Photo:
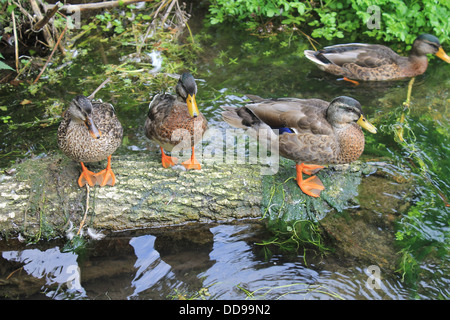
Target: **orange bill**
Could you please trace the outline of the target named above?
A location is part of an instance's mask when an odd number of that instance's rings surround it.
[[[89,115],[84,122],[89,131],[90,135],[95,139],[99,139],[101,135],[101,133],[97,128],[94,123],[92,118]]]

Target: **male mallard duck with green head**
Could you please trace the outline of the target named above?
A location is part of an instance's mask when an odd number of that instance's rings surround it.
[[[78,95],[72,100],[68,109],[64,114],[62,121],[58,129],[58,144],[63,153],[70,158],[81,163],[82,172],[78,180],[78,185],[82,188],[87,182],[90,186],[94,186],[97,182],[101,186],[109,185],[113,186],[116,180],[113,172],[111,169],[111,155],[122,144],[123,129],[117,117],[111,104],[96,101],[92,102],[84,96]],[[108,159],[107,168],[98,173],[94,173],[88,170],[84,164],[87,162],[97,162],[105,159]]]
[[[361,126],[371,132],[376,133],[375,127],[367,121],[363,114],[360,103],[354,99],[344,96],[336,98],[330,103],[319,99],[298,99],[294,98],[264,99],[256,96],[246,95],[254,102],[239,108],[225,106],[222,115],[225,121],[234,127],[248,129],[252,132],[270,133],[269,139],[278,139],[279,154],[284,157],[296,161],[297,183],[303,192],[312,197],[318,197],[324,188],[323,184],[316,176],[312,176],[303,181],[302,173],[311,175],[323,168],[322,164],[336,164],[349,163],[358,159],[364,150],[365,141]]]
[[[160,146],[162,161],[162,165],[166,168],[174,165],[179,161],[175,157],[167,156],[163,150],[172,151],[176,146],[180,149],[186,149],[190,147],[192,151],[191,158],[181,164],[187,169],[201,169],[200,163],[196,160],[194,152],[195,144],[199,142],[207,128],[207,119],[199,112],[196,101],[197,87],[194,77],[189,73],[185,73],[181,75],[176,87],[176,96],[168,94],[158,94],[151,101],[145,124],[145,133],[148,138],[156,143]]]
[[[408,57],[400,56],[388,47],[381,45],[355,43],[334,45],[317,51],[307,50],[304,51],[305,57],[315,63],[320,69],[332,74],[344,77],[345,80],[351,79],[355,80],[374,81],[397,80],[410,77],[414,77],[422,74],[426,71],[428,64],[427,54],[433,54],[450,64],[450,57],[446,54],[441,45],[438,38],[429,34],[422,34],[415,39]]]

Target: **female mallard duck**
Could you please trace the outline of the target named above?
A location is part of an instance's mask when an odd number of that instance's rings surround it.
[[[88,183],[91,187],[98,183],[102,186],[107,184],[113,186],[115,183],[115,176],[111,168],[111,154],[121,145],[123,134],[123,129],[115,114],[113,106],[109,103],[97,102],[92,102],[84,96],[80,95],[74,98],[70,104],[68,110],[64,113],[62,121],[58,129],[58,145],[65,155],[72,159],[81,163],[82,171],[77,183],[81,187]],[[97,162],[108,158],[107,168],[98,173],[94,173],[90,171],[85,167],[84,162]]]
[[[303,181],[302,173],[312,175],[324,167],[317,164],[332,164],[349,163],[359,158],[364,149],[365,139],[360,126],[375,134],[376,128],[367,121],[363,115],[360,103],[352,98],[342,96],[334,99],[331,103],[317,99],[304,99],[286,98],[269,100],[247,95],[254,102],[239,108],[229,107],[222,107],[226,110],[222,114],[224,120],[234,127],[247,129],[252,128],[251,132],[271,133],[269,139],[278,139],[279,155],[296,161],[297,183],[303,192],[316,198],[324,188],[322,183],[315,175]],[[311,164],[306,166],[303,162]]]
[[[162,158],[162,164],[165,168],[175,165],[178,161],[176,158],[165,155],[164,150],[172,151],[176,146],[179,150],[191,147],[192,153],[190,159],[181,164],[187,169],[201,169],[201,164],[195,159],[194,148],[196,143],[200,141],[207,128],[207,120],[199,111],[196,103],[195,96],[197,92],[197,87],[193,76],[189,73],[183,73],[176,86],[176,90],[177,96],[166,94],[159,94],[154,97],[149,106],[149,110],[145,124],[145,134],[151,140],[157,143],[160,147]]]
[[[318,51],[304,50],[305,57],[314,62],[320,69],[335,75],[343,76],[345,80],[350,79],[368,81],[373,81],[396,80],[409,77],[413,77],[422,74],[426,71],[428,64],[427,54],[433,54],[450,64],[450,58],[444,51],[437,37],[429,34],[422,34],[415,39],[410,53],[408,57],[400,56],[389,48],[382,45],[376,45],[356,43],[344,44],[330,46]]]

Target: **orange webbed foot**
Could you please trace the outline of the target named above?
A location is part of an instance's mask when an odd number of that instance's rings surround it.
[[[111,154],[108,158],[107,168],[103,170],[98,173],[95,174],[96,181],[98,182],[101,187],[108,185],[114,186],[116,181],[115,176],[111,168]]]
[[[178,159],[175,157],[167,156],[164,152],[163,148],[161,147],[160,146],[161,152],[161,159],[163,167],[166,168],[176,165],[178,163]]]
[[[201,170],[201,164],[196,160],[194,152],[194,148],[192,148],[192,154],[190,160],[189,160],[182,162],[182,165],[188,170],[194,169],[197,170]]]
[[[322,166],[312,165],[307,165],[303,164],[296,165],[297,177],[297,183],[303,192],[308,195],[314,197],[319,197],[321,192],[321,191],[325,189],[320,179],[316,176],[312,176],[305,180],[303,180],[302,173],[309,174],[307,175],[313,174],[323,168]]]
[[[308,165],[302,164],[302,171],[304,174],[311,175],[316,173],[322,169],[324,168],[324,166],[314,165]]]
[[[337,80],[342,80],[352,83],[352,84],[357,86],[358,84],[359,86],[359,82],[355,80],[350,79],[346,77],[344,77]]]
[[[78,184],[80,188],[84,186],[86,183],[90,186],[93,187],[96,183],[96,176],[93,172],[88,170],[85,166],[83,162],[79,162],[81,163],[82,171],[78,179]]]
[[[187,161],[181,163],[187,170],[195,169],[196,170],[201,170],[201,165],[194,157]]]
[[[96,179],[100,186],[102,187],[106,185],[114,186],[116,181],[115,176],[115,175],[111,169],[105,169],[95,174]]]
[[[319,197],[322,190],[326,189],[325,188],[322,183],[320,179],[316,176],[312,176],[305,180],[301,181],[297,181],[297,183],[303,192],[308,195],[314,197]]]

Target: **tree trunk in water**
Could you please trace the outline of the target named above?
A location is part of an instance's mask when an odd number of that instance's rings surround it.
[[[210,222],[261,217],[261,187],[262,181],[259,172],[260,166],[250,165],[203,164],[202,169],[186,171],[179,168],[162,168],[159,155],[140,154],[112,155],[112,167],[117,179],[116,186],[89,187],[89,201],[86,225],[99,229],[116,231],[130,229],[176,225],[192,222]],[[15,174],[0,176],[0,232],[4,236],[20,233],[24,236],[49,238],[63,234],[71,225],[78,226],[84,215],[86,208],[87,188],[79,188],[77,182],[81,165],[56,152],[56,154],[39,159],[27,160],[15,166]],[[106,160],[87,167],[96,173],[106,167]]]
[[[52,238],[65,235],[72,227],[76,233],[86,213],[85,226],[104,231],[112,231],[180,225],[190,223],[228,222],[233,220],[263,218],[269,228],[286,232],[293,229],[297,221],[307,221],[318,222],[324,232],[339,242],[339,246],[349,251],[365,246],[360,240],[372,243],[383,243],[378,240],[367,241],[368,231],[364,236],[352,237],[356,230],[365,230],[361,225],[355,226],[338,214],[347,208],[359,207],[356,216],[363,214],[372,218],[382,214],[382,220],[391,225],[395,220],[395,213],[404,211],[405,204],[401,197],[385,196],[391,194],[405,194],[410,192],[412,180],[401,174],[392,175],[389,165],[379,163],[375,166],[362,162],[355,162],[350,165],[334,166],[324,169],[317,174],[326,187],[319,198],[313,198],[303,194],[293,178],[295,170],[293,161],[281,159],[278,173],[270,176],[261,175],[262,166],[254,164],[229,164],[219,163],[206,159],[202,159],[202,169],[186,171],[179,166],[166,169],[162,167],[159,153],[140,152],[113,155],[111,164],[117,180],[116,185],[101,187],[79,188],[77,182],[80,172],[80,164],[70,160],[58,151],[51,155],[22,162],[0,176],[0,238],[21,235],[29,241]],[[98,172],[106,168],[106,161],[88,166],[91,171]],[[369,253],[377,250],[372,248],[359,251],[371,258]]]

